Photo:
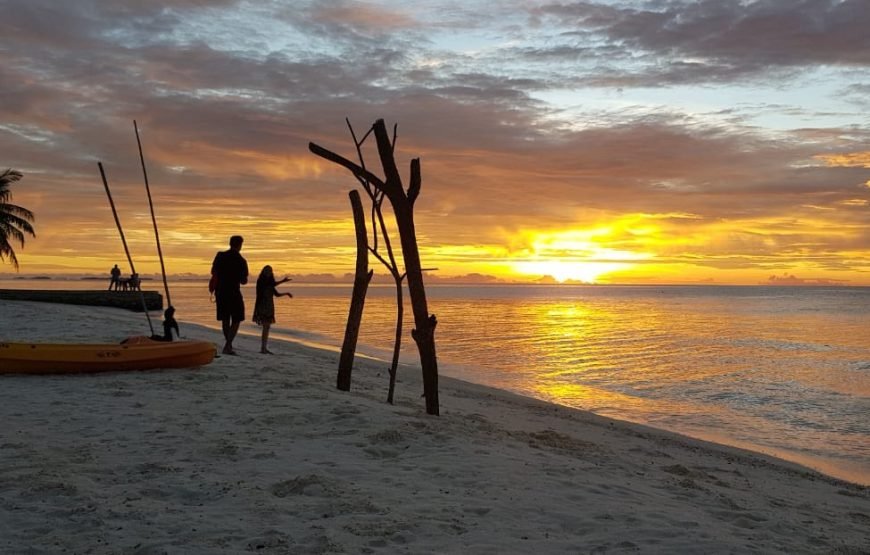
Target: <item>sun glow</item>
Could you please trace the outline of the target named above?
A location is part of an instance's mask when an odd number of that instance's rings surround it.
[[[568,260],[547,260],[543,261],[529,261],[515,262],[514,267],[520,274],[550,276],[559,282],[576,281],[586,283],[597,283],[601,276],[612,272],[629,268],[630,264],[625,263],[572,261]]]
[[[572,281],[587,283],[598,283],[601,277],[613,272],[630,269],[639,261],[651,258],[651,254],[609,248],[605,246],[620,231],[608,226],[581,230],[576,229],[553,232],[540,232],[530,233],[525,241],[529,246],[522,250],[521,257],[512,264],[514,272],[525,275],[549,276],[561,283]],[[640,235],[652,234],[656,230],[636,228],[633,233]]]

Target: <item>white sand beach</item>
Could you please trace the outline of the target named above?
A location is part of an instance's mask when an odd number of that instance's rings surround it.
[[[350,393],[334,389],[337,354],[272,339],[273,356],[259,355],[259,338],[246,336],[236,341],[241,357],[224,356],[199,369],[56,376],[0,375],[0,553],[193,554],[238,553],[790,553],[870,554],[870,488],[839,481],[786,462],[442,377],[440,385],[441,417],[425,415],[418,368],[400,370],[396,405],[386,404],[386,363],[358,361]],[[144,316],[115,309],[0,300],[0,341],[111,342],[147,332]],[[180,322],[183,336],[221,342],[217,331]]]

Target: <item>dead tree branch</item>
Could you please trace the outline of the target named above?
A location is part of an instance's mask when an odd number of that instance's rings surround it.
[[[374,134],[384,176],[383,181],[364,167],[364,163],[358,164],[313,143],[309,143],[309,151],[347,169],[359,180],[363,180],[389,199],[393,209],[402,249],[405,271],[397,281],[399,294],[401,298],[401,280],[407,277],[415,324],[412,336],[417,345],[420,356],[427,413],[439,415],[437,359],[434,340],[434,333],[437,322],[435,315],[429,315],[413,216],[413,206],[420,192],[422,182],[419,159],[414,159],[411,163],[410,185],[406,194],[394,157],[394,150],[397,134],[397,126],[394,127],[392,140],[388,135],[384,122],[381,118],[375,122],[365,137],[370,133]],[[358,155],[362,156],[360,145],[354,134],[354,141]],[[382,235],[387,235],[381,214],[380,222]],[[374,201],[377,197],[377,191],[372,196]],[[399,275],[397,267],[393,277]],[[376,211],[380,215],[379,202]]]

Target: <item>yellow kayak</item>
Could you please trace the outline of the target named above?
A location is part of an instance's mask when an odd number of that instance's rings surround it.
[[[209,364],[215,358],[216,348],[210,341],[188,340],[167,342],[155,341],[145,337],[133,337],[120,344],[53,344],[0,342],[0,374],[24,373],[38,374],[145,370],[163,368],[186,368]]]

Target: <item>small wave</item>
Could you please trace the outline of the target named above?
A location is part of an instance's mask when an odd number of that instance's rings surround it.
[[[870,361],[855,361],[857,362],[850,363],[848,367],[849,371],[864,372],[870,372]]]
[[[287,328],[272,328],[271,335],[274,338],[286,340],[308,346],[335,352],[339,352],[340,350],[334,339],[322,334],[302,331],[302,330]]]
[[[805,343],[790,341],[753,338],[736,338],[729,341],[732,345],[757,348],[759,347],[785,351],[801,351],[824,352],[830,351],[833,349],[830,345],[826,345],[813,343]]]

